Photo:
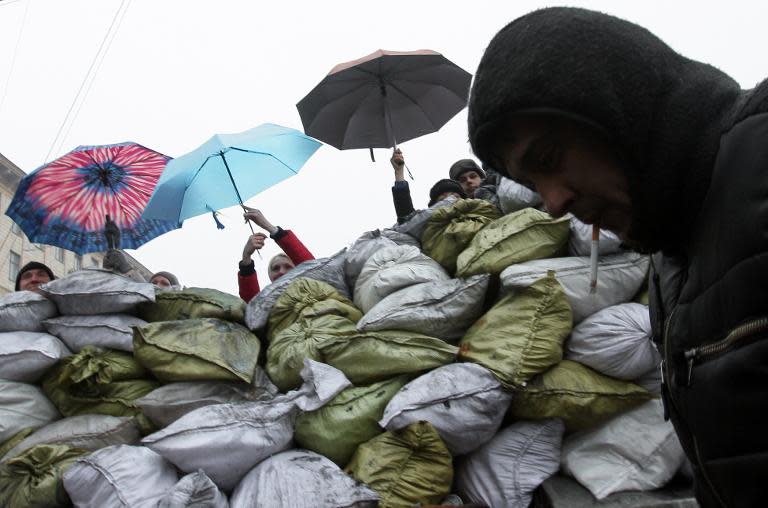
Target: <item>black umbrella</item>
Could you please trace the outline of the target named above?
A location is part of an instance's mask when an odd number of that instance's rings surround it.
[[[397,144],[438,130],[449,120],[466,106],[472,75],[451,62],[442,55],[430,50],[399,52],[379,50],[360,59],[338,65],[306,96],[297,105],[306,134],[341,149],[368,148],[396,148]]]

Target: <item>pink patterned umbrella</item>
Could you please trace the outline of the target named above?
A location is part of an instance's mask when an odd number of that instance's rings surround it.
[[[141,218],[142,214],[162,172],[170,158],[136,143],[127,142],[118,144],[98,146],[81,146],[61,157],[40,167],[22,179],[6,214],[18,224],[32,242],[58,246],[81,254],[106,250],[108,246],[103,231],[107,216],[120,228],[122,248],[136,248],[155,237],[180,226],[178,222]]]

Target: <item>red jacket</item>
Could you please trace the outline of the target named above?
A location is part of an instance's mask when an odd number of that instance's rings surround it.
[[[278,227],[278,230],[271,236],[296,266],[305,261],[315,259],[311,252],[302,243],[291,230],[284,230]],[[254,262],[253,261],[248,265],[244,266],[239,264],[238,280],[239,294],[244,301],[248,302],[256,295],[260,292],[259,282],[255,270]]]

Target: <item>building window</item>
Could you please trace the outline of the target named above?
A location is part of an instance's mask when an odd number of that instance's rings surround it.
[[[64,249],[63,249],[59,247],[55,247],[54,249],[55,259],[60,262],[64,262]]]
[[[82,256],[78,255],[75,255],[74,264],[74,271],[78,271],[82,269]]]
[[[15,281],[19,271],[20,267],[21,259],[20,255],[15,252],[10,251],[9,260],[9,280]]]
[[[21,235],[21,228],[14,222],[12,222],[11,231],[15,234],[19,236]]]

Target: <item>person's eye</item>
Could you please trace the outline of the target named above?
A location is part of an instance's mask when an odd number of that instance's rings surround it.
[[[548,174],[556,172],[560,165],[563,151],[561,143],[554,136],[546,135],[535,139],[531,142],[521,160],[521,171],[534,174]]]

